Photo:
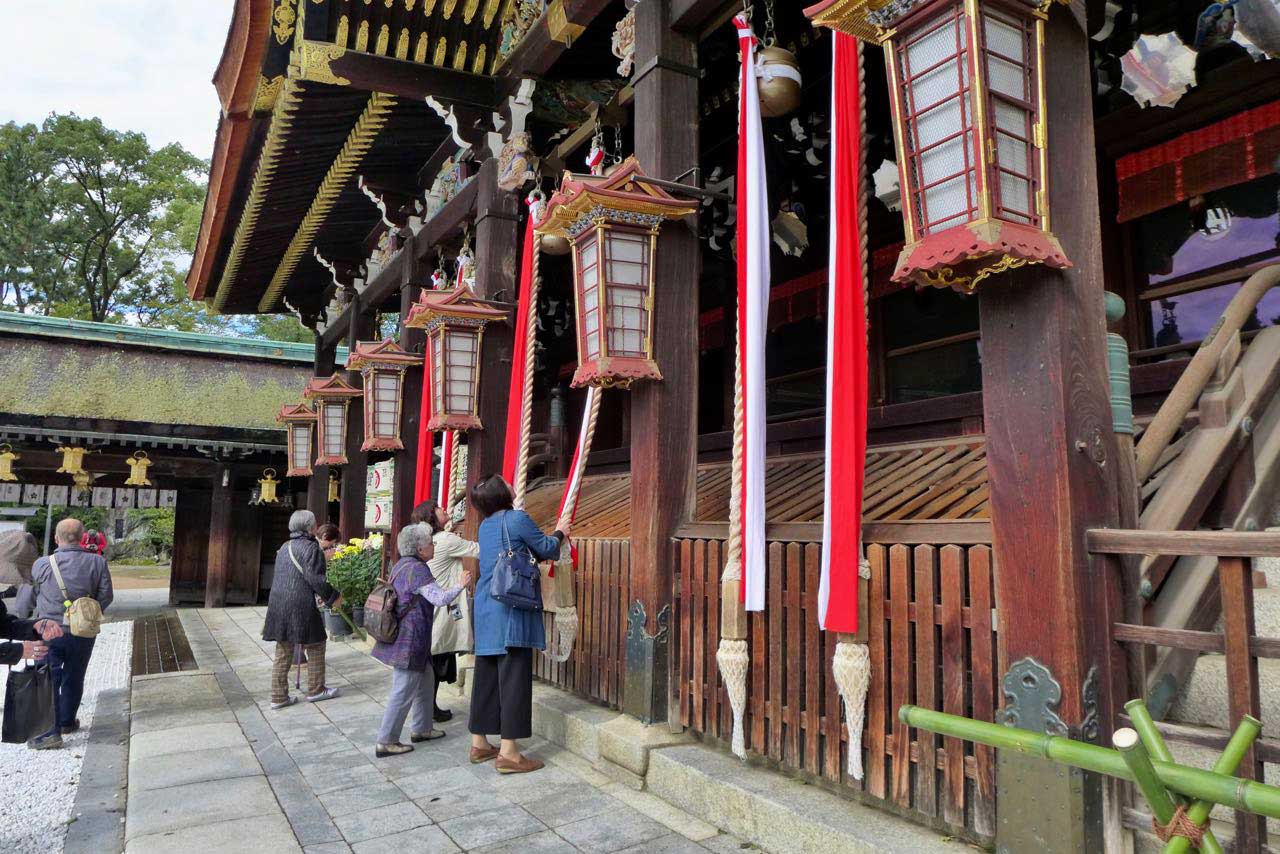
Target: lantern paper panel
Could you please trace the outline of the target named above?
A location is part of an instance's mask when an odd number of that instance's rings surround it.
[[[1050,228],[1047,185],[1047,136],[1043,78],[1044,21],[1054,0],[825,0],[805,10],[814,22],[884,46],[908,240],[898,259],[894,281],[971,291],[988,276],[1031,263],[1060,269],[1072,266]]]
[[[361,391],[351,386],[335,374],[327,378],[312,378],[303,394],[306,399],[315,401],[317,417],[317,452],[316,465],[345,465],[348,461],[346,455],[346,435],[349,403],[351,399],[361,395]]]
[[[348,358],[347,365],[348,370],[360,370],[363,379],[365,437],[362,449],[366,451],[396,451],[404,449],[400,433],[404,372],[408,367],[422,364],[422,357],[404,350],[394,340],[388,339],[380,342],[358,342]]]
[[[538,234],[569,238],[574,249],[575,309],[579,363],[572,386],[628,387],[635,380],[663,378],[652,354],[654,275],[658,231],[665,220],[681,218],[695,212],[697,205],[677,198],[644,180],[646,176],[633,156],[606,177],[566,174],[536,227]]]
[[[305,401],[297,404],[284,406],[277,415],[276,421],[285,425],[286,429],[288,466],[286,476],[293,477],[310,476],[313,472],[311,451],[318,417],[316,412]]]
[[[508,312],[479,301],[466,283],[462,282],[450,292],[424,291],[405,322],[407,326],[425,329],[427,336],[427,380],[430,384],[430,411],[427,429],[433,431],[483,429],[478,413],[478,393],[484,327],[491,322],[508,320]]]

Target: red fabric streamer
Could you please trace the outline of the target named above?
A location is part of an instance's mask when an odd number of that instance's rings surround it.
[[[525,232],[519,282],[519,291],[509,389],[502,474],[507,483],[515,482],[522,435],[524,393],[527,363],[529,357],[527,331],[530,312],[534,310],[531,304],[533,254],[535,239],[533,228],[534,217],[531,212]]]
[[[431,498],[431,475],[433,456],[433,433],[427,429],[431,411],[431,392],[432,374],[430,344],[428,340],[425,354],[424,371],[418,430],[418,450],[416,462],[414,498],[415,506]]]

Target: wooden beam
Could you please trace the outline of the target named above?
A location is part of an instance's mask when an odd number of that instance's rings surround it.
[[[944,521],[898,522],[866,522],[862,524],[864,542],[891,545],[902,544],[965,545],[990,544],[992,536],[991,522],[985,520],[948,520]],[[772,542],[822,543],[822,523],[769,523],[766,527],[766,539]],[[679,526],[674,536],[680,539],[727,539],[729,530],[728,522],[692,522]]]
[[[724,15],[726,10],[732,7],[740,9],[741,4],[731,0],[671,0],[671,8],[672,26],[680,31],[690,33],[699,33],[706,29],[710,22]]]
[[[209,531],[205,602],[205,608],[219,608],[225,606],[228,575],[231,555],[232,533],[231,523],[234,482],[234,477],[230,467],[223,464],[216,472],[213,481],[213,492]]]
[[[510,78],[537,77],[547,72],[570,46],[573,40],[567,35],[588,26],[595,17],[612,5],[612,0],[552,0],[551,6],[555,8],[544,12],[504,62],[497,68],[496,74]]]
[[[446,103],[466,105],[487,110],[496,109],[499,103],[498,86],[493,77],[440,66],[430,65],[339,47],[324,42],[302,41],[299,78],[311,82],[332,84],[394,95],[420,101],[430,97]]]
[[[1280,533],[1232,531],[1169,531],[1094,529],[1087,532],[1088,551],[1099,554],[1195,556],[1273,557],[1280,556]]]

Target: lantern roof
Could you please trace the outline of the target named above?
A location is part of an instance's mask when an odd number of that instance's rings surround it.
[[[876,43],[880,43],[891,34],[892,29],[916,9],[928,4],[929,0],[821,0],[803,9],[804,13],[815,26],[822,26],[851,35],[861,40]],[[1071,0],[1013,0],[1041,13],[1055,2],[1066,4]]]
[[[381,341],[357,342],[346,362],[347,370],[363,370],[367,368],[382,367],[401,368],[421,364],[424,357],[405,350],[393,339],[389,338]]]
[[[968,292],[989,275],[1029,264],[1042,264],[1060,270],[1072,266],[1056,237],[1050,233],[1028,225],[992,219],[987,219],[953,227],[905,246],[900,254],[892,281],[951,288],[963,292]]]
[[[336,374],[326,378],[316,377],[310,380],[304,392],[304,397],[309,400],[316,399],[337,399],[361,396],[362,392],[349,384]]]
[[[648,177],[633,154],[606,176],[579,175],[566,171],[562,177],[561,186],[548,202],[543,217],[535,226],[536,232],[568,237],[580,229],[575,227],[583,220],[601,216],[635,224],[653,226],[666,219],[677,219],[694,213],[698,207],[696,202],[678,199],[660,187],[638,180]]]
[[[318,416],[314,409],[304,400],[295,404],[287,404],[281,408],[276,417],[277,422],[282,423],[315,421]]]
[[[463,281],[450,291],[423,290],[418,300],[411,309],[405,325],[414,328],[426,328],[439,320],[453,320],[476,325],[507,319],[508,313],[478,300],[471,288]]]

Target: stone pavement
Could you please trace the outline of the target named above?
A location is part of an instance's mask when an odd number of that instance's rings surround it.
[[[169,610],[169,591],[167,587],[150,588],[116,589],[114,593],[112,605],[106,610],[104,617],[106,622],[130,621]]]
[[[592,769],[584,760],[548,742],[531,738],[527,749],[549,765],[532,775],[499,776],[491,763],[475,766],[468,763],[464,700],[448,685],[441,691],[441,703],[455,708],[455,719],[442,726],[448,735],[405,756],[374,760],[374,738],[391,681],[389,671],[353,644],[329,644],[329,684],[342,686],[343,696],[328,702],[269,710],[270,645],[259,638],[264,608],[179,611],[200,671],[134,679],[126,835],[129,854],[199,850],[204,854],[252,851],[373,854],[377,852],[672,852],[737,851],[752,847],[647,793],[631,790]]]

